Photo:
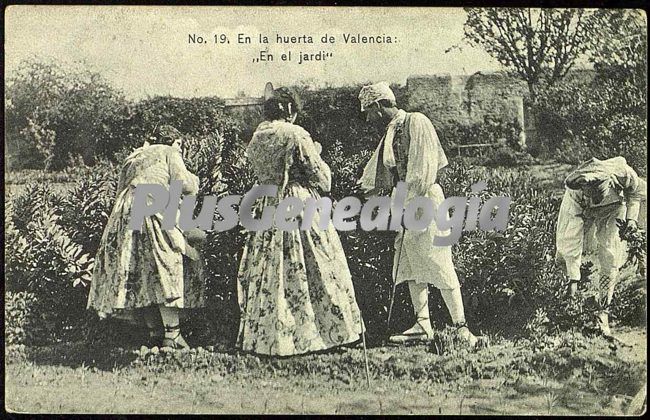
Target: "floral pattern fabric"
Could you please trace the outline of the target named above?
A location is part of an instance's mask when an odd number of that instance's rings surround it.
[[[178,228],[168,231],[161,228],[162,216],[158,214],[145,218],[141,231],[131,230],[129,226],[133,201],[135,186],[142,183],[163,185],[168,188],[172,180],[183,181],[183,193],[195,194],[198,190],[198,178],[187,170],[178,149],[164,145],[153,145],[139,148],[129,156],[122,168],[118,184],[118,195],[102,237],[96,257],[87,307],[97,311],[101,316],[112,315],[129,318],[134,315],[128,310],[162,304],[172,307],[182,308],[202,306],[204,289],[202,260],[193,261],[184,255],[187,246],[183,234]]]
[[[317,351],[357,341],[363,328],[360,312],[356,302],[351,276],[338,234],[330,222],[326,230],[318,229],[319,215],[318,211],[309,230],[282,231],[274,228],[265,231],[251,232],[241,260],[238,278],[238,292],[241,314],[238,346],[244,350],[262,354],[285,356]],[[320,199],[317,189],[329,192],[331,181],[330,169],[320,157],[318,147],[305,130],[298,126],[285,122],[263,122],[257,129],[246,151],[260,184],[271,184],[280,186],[278,197],[266,197],[258,202],[259,208],[274,206],[284,197],[298,197],[302,202],[309,197]],[[293,220],[302,223],[303,212]]]

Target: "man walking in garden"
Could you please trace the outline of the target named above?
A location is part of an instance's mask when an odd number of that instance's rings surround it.
[[[575,294],[580,277],[580,270],[583,251],[597,251],[599,265],[599,275],[595,282],[595,296],[599,309],[596,319],[598,327],[604,335],[611,336],[608,319],[608,312],[612,299],[620,268],[625,261],[626,247],[620,236],[616,219],[625,219],[625,231],[636,230],[641,201],[646,195],[646,184],[628,164],[623,156],[605,160],[592,159],[582,164],[568,176],[565,182],[566,188],[559,212],[556,235],[557,255],[565,262],[569,286],[570,296]]]
[[[360,181],[361,188],[369,195],[380,195],[395,194],[395,185],[401,181],[406,182],[408,187],[405,205],[415,197],[427,197],[437,206],[444,201],[444,195],[440,185],[436,183],[438,171],[446,166],[448,162],[431,121],[421,113],[409,113],[397,108],[394,94],[386,82],[382,82],[362,87],[359,96],[361,108],[368,123],[380,125],[386,131],[367,166]],[[407,282],[416,316],[416,323],[407,330],[390,338],[391,343],[433,338],[428,301],[428,284],[432,284],[440,290],[460,338],[474,347],[478,340],[467,327],[459,281],[452,261],[451,246],[433,246],[434,236],[446,236],[447,232],[441,232],[433,222],[425,231],[403,230],[396,237],[393,273],[395,284]]]

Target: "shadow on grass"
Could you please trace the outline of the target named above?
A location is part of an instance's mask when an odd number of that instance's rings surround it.
[[[18,362],[25,361],[36,365],[51,366],[61,366],[73,368],[84,367],[107,371],[131,366],[141,355],[141,348],[148,345],[148,331],[141,326],[118,320],[106,320],[96,325],[86,333],[85,339],[77,341],[70,341],[44,345],[18,346],[11,346],[5,351],[7,362]],[[233,354],[237,351],[233,346],[221,343],[215,343],[220,353]],[[186,340],[193,346],[206,346],[202,339],[189,336]]]
[[[589,393],[634,395],[645,378],[641,370],[645,365],[637,361],[621,359],[618,351],[603,339],[566,333],[539,343],[506,341],[475,351],[456,347],[451,340],[440,355],[427,346],[375,347],[368,349],[368,369],[371,379],[406,380],[446,384],[465,384],[469,381],[484,380],[493,381],[498,387],[531,377],[545,380],[576,384],[572,388]],[[201,375],[206,372],[223,377],[232,376],[247,380],[285,378],[293,380],[320,378],[328,383],[353,384],[365,379],[365,356],[360,343],[315,353],[285,357],[262,356],[238,351],[232,344],[220,344],[180,351],[141,347],[142,335],[134,329],[130,334],[124,334],[118,346],[115,341],[99,340],[51,345],[46,347],[24,347],[17,350],[12,346],[7,349],[7,363],[31,363],[37,365],[92,368],[105,371],[124,368],[139,369],[150,373],[180,371]],[[540,399],[552,397],[552,403],[557,405],[564,392],[557,389],[549,390],[546,385],[518,388],[515,384],[516,393]]]
[[[25,361],[36,365],[49,366],[61,366],[73,368],[85,367],[108,371],[125,367],[131,365],[137,357],[135,353],[123,348],[117,348],[99,347],[83,342],[78,342],[74,343],[63,343],[45,346],[41,346],[29,347],[18,349],[11,348],[7,349],[7,363]]]

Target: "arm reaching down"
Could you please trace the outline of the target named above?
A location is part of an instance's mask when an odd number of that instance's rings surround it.
[[[638,221],[641,201],[646,199],[647,189],[646,181],[640,178],[632,168],[625,164],[624,170],[621,174],[617,174],[617,178],[623,189],[624,197],[625,195],[627,209],[626,214],[626,219],[635,223]]]

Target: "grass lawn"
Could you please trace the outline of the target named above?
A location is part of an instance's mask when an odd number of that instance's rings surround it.
[[[501,341],[474,352],[459,348],[442,355],[435,354],[429,346],[377,347],[368,350],[371,383],[369,389],[366,383],[362,348],[356,347],[328,353],[286,358],[264,358],[224,348],[195,349],[190,352],[169,352],[156,349],[125,349],[89,346],[82,343],[33,348],[9,347],[7,351],[5,394],[7,411],[38,413],[240,413],[437,414],[585,414],[618,415],[627,413],[634,396],[645,382],[646,330],[626,328],[615,332],[631,346],[614,345],[602,339],[567,334],[536,343]]]

